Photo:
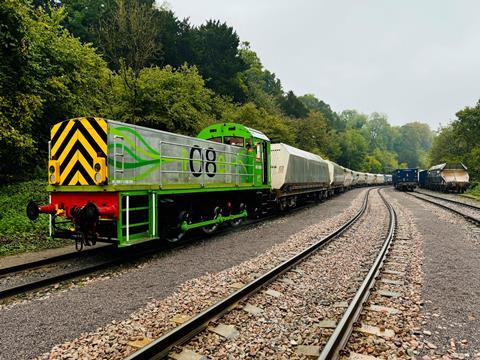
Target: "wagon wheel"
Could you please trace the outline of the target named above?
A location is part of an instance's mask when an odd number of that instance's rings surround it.
[[[186,232],[186,231],[182,230],[181,227],[182,223],[185,221],[188,223],[190,219],[190,214],[186,211],[181,211],[178,217],[178,222],[170,228],[166,237],[167,241],[172,243],[180,241],[185,236]]]
[[[218,223],[217,223],[202,227],[202,229],[206,234],[210,234],[216,231],[219,225]],[[214,210],[214,215],[213,219],[217,219],[221,214],[221,208],[217,206]]]
[[[243,218],[239,218],[232,220],[229,222],[232,227],[235,227],[239,225],[243,222],[244,218],[242,217]],[[244,203],[240,203],[239,210],[240,213],[244,211],[245,207],[245,205]]]

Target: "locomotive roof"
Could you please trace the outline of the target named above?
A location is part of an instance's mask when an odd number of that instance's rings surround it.
[[[467,167],[462,163],[443,163],[431,167],[429,170],[436,170],[453,169],[451,170],[460,169],[467,170]]]

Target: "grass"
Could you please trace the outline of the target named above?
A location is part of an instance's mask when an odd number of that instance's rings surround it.
[[[474,199],[480,200],[480,182],[472,182],[471,186],[465,194],[466,195],[469,197],[476,198]]]
[[[48,201],[48,194],[46,190],[46,181],[42,180],[35,180],[20,183],[0,186],[0,256],[12,255],[24,252],[35,251],[62,246],[68,242],[60,239],[50,239],[48,236],[48,216],[44,215],[40,215],[38,220],[31,222],[26,215],[26,206],[29,200],[34,200],[40,204],[46,204]]]

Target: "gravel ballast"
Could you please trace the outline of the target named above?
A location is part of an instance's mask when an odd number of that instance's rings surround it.
[[[346,347],[347,352],[387,359],[416,357],[428,343],[428,337],[424,335],[421,327],[423,319],[421,312],[423,302],[421,298],[422,284],[422,247],[423,239],[416,228],[412,212],[407,208],[401,206],[398,201],[392,198],[390,191],[386,191],[385,196],[394,208],[397,215],[397,229],[394,241],[384,266],[358,321],[359,326],[355,327]],[[370,330],[379,331],[374,336]],[[399,296],[384,296],[394,294]]]
[[[388,228],[388,215],[385,205],[375,190],[370,195],[369,208],[359,221],[338,238],[269,285],[267,289],[254,295],[235,309],[211,325],[212,330],[220,324],[235,327],[239,335],[233,339],[225,339],[212,331],[204,331],[193,339],[186,347],[210,359],[238,359],[255,357],[260,359],[267,358],[298,359],[305,358],[305,353],[322,348],[332,333],[333,329],[345,310],[344,303],[351,300],[382,245]],[[261,313],[257,315],[249,313],[242,307],[247,305],[262,309]]]
[[[115,277],[89,283],[64,292],[51,292],[42,297],[0,310],[0,358],[5,359],[31,358],[50,350],[55,345],[75,338],[84,332],[92,332],[99,327],[112,322],[133,321],[128,315],[140,308],[145,307],[155,299],[164,299],[173,294],[182,283],[209,273],[221,271],[236,265],[261,254],[273,246],[284,242],[292,235],[312,226],[316,229],[316,234],[325,233],[352,215],[360,206],[365,189],[356,189],[322,203],[258,225],[189,245],[184,248],[168,252],[149,262]],[[110,353],[103,355],[110,358]]]
[[[462,218],[438,207],[399,192],[392,191],[391,196],[397,200],[403,207],[408,207],[413,214],[418,231],[423,239],[423,264],[424,280],[422,294],[425,305],[422,312],[424,319],[423,328],[428,331],[429,342],[436,348],[424,347],[420,354],[426,359],[447,357],[448,358],[480,358],[480,270],[479,231],[477,227],[467,222]]]

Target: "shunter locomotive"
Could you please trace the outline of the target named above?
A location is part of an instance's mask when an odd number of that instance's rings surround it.
[[[203,129],[196,138],[100,118],[88,117],[63,121],[53,126],[49,146],[48,176],[50,204],[39,205],[32,201],[27,205],[27,216],[34,221],[41,213],[50,214],[50,236],[74,239],[79,250],[85,245],[93,245],[98,241],[113,242],[122,247],[153,239],[179,240],[189,231],[197,228],[211,234],[222,222],[237,226],[247,217],[257,216],[274,208],[283,209],[296,206],[297,202],[307,199],[321,199],[354,186],[379,184],[374,175],[352,171],[319,156],[284,144],[271,144],[269,138],[261,132],[236,123],[214,124]]]

